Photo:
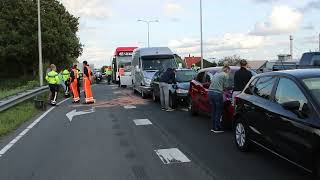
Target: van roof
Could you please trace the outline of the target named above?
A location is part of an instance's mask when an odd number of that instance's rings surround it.
[[[159,55],[173,55],[173,52],[167,47],[153,47],[149,48],[139,48],[135,50],[135,52],[138,51],[140,52],[140,56],[144,56]]]

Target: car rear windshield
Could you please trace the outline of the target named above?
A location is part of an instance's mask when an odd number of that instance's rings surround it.
[[[176,81],[179,82],[188,82],[194,79],[194,78],[196,74],[196,72],[192,70],[183,70],[181,71],[177,71],[176,74]]]
[[[303,81],[309,90],[311,92],[318,102],[320,102],[320,78],[310,78],[306,79],[303,79]]]

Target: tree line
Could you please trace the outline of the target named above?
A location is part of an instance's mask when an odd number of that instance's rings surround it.
[[[0,0],[0,65],[1,69],[0,74],[0,78],[11,77],[9,78],[31,77],[35,78],[38,74],[38,27],[37,4],[37,0]],[[79,18],[72,15],[66,9],[58,0],[41,0],[41,15],[42,37],[42,47],[44,68],[44,72],[49,64],[53,63],[62,68],[75,62],[82,52],[82,45],[76,33],[79,31]]]

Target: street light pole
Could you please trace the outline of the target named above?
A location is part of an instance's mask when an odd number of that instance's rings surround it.
[[[42,46],[41,29],[40,8],[40,0],[38,0],[38,40],[39,56],[39,76],[40,86],[43,86],[43,72],[42,55]]]
[[[202,21],[203,17],[202,19],[202,0],[200,0],[200,34],[201,38],[200,36],[201,40],[200,38],[201,57],[201,69],[203,69],[203,32],[202,23],[203,25]]]
[[[147,23],[148,31],[148,49],[150,46],[150,23],[155,22],[160,22],[157,20],[151,20],[153,21],[147,20],[143,20],[139,19],[138,22],[143,22]]]

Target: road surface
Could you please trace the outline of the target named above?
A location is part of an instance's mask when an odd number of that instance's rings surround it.
[[[312,179],[309,174],[285,161],[278,158],[262,149],[256,148],[251,153],[241,153],[235,148],[231,131],[220,134],[209,133],[209,117],[192,117],[184,108],[171,112],[160,111],[160,105],[149,100],[144,100],[130,90],[104,84],[100,84],[93,87],[94,95],[97,102],[93,105],[71,104],[71,100],[66,101],[50,111],[44,118],[38,119],[38,123],[26,124],[15,132],[0,140],[0,150],[7,146],[11,142],[12,146],[3,153],[0,158],[0,180],[44,180],[48,179],[61,180],[164,180],[253,180],[303,180]],[[11,140],[19,136],[26,128],[29,129],[26,134],[20,137],[17,142]]]

